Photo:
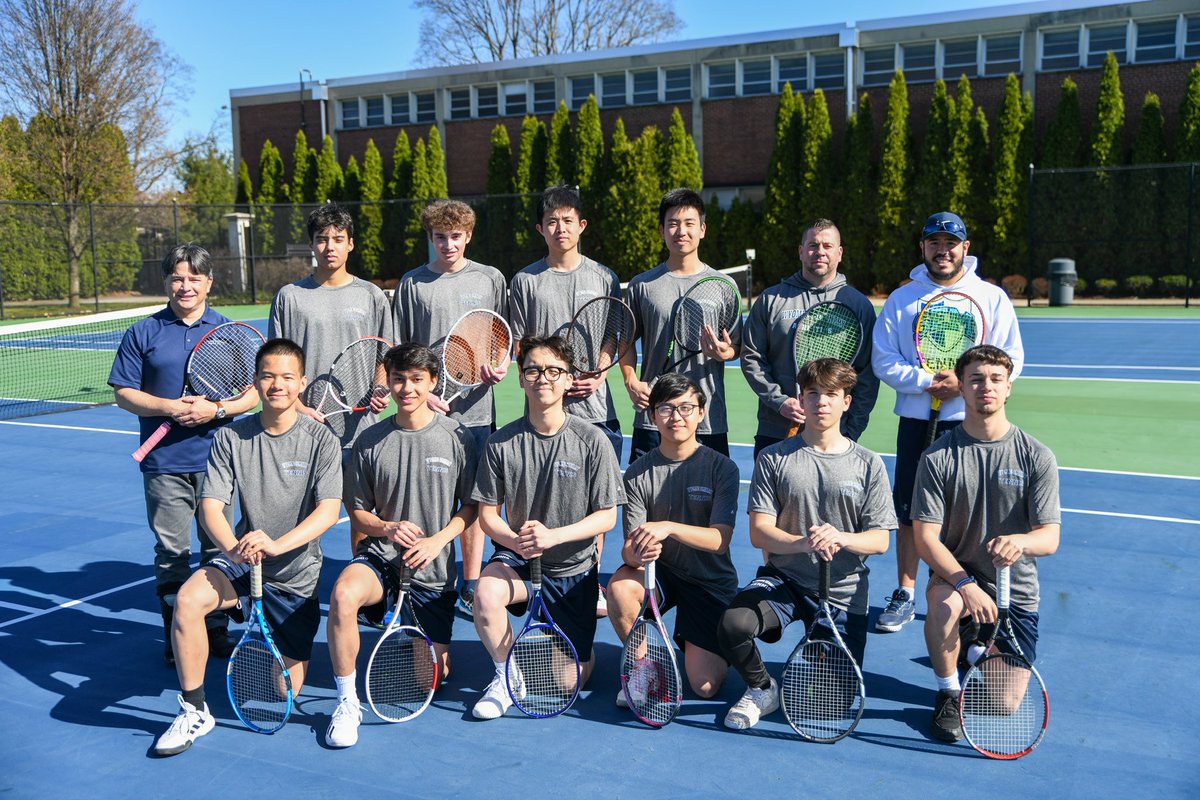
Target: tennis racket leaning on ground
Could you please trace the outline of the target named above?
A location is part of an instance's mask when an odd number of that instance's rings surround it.
[[[198,341],[188,358],[183,396],[190,394],[204,397],[213,402],[225,402],[241,396],[254,387],[255,356],[265,340],[257,329],[243,322],[230,322],[216,326]],[[170,419],[162,423],[132,455],[133,459],[140,463],[167,434],[174,423]]]
[[[811,361],[821,358],[835,358],[850,364],[857,357],[864,337],[860,320],[850,307],[837,301],[823,301],[812,306],[798,319],[793,335],[793,346],[795,373]],[[789,438],[799,432],[800,424],[793,424],[788,433]]]
[[[372,398],[387,393],[386,380],[382,364],[384,356],[393,345],[390,341],[379,337],[363,337],[351,343],[336,357],[327,373],[314,379],[305,392],[305,404],[323,415],[328,426],[340,437],[345,431],[345,415],[364,411],[370,408]]]
[[[293,706],[293,694],[290,676],[282,657],[273,640],[262,610],[262,564],[253,564],[251,568],[251,591],[252,607],[247,615],[247,628],[241,640],[230,657],[227,670],[227,689],[230,701],[237,716],[250,730],[262,733],[274,733],[286,723]]]
[[[979,304],[967,294],[955,291],[939,293],[925,303],[917,319],[914,337],[916,350],[921,367],[931,375],[947,370],[953,370],[958,358],[969,349],[983,342],[986,331],[985,316]],[[924,447],[929,447],[935,439],[941,403],[935,396],[932,400]]]
[[[542,596],[542,566],[540,556],[529,560],[532,591],[525,623],[510,649],[506,665],[506,677],[510,696],[516,706],[528,716],[542,718],[557,716],[570,708],[578,695],[581,677],[581,666],[575,647],[550,616]]]
[[[997,599],[998,619],[986,648],[965,676],[960,695],[960,713],[964,737],[980,753],[991,758],[1008,760],[1019,758],[1032,752],[1043,740],[1048,725],[1049,701],[1043,679],[1025,656],[1012,630],[1010,615],[1011,578],[1009,566],[997,569]],[[1002,652],[996,649],[997,641],[1007,642],[1011,652]]]
[[[819,574],[818,591],[819,607],[817,619],[789,657],[782,678],[782,703],[787,721],[796,732],[809,741],[827,743],[839,741],[855,729],[861,718],[865,704],[865,690],[861,671],[834,623],[829,598],[831,562],[818,558]],[[813,634],[817,625],[825,628],[831,638],[815,638]]]
[[[472,390],[482,384],[481,368],[484,364],[497,368],[508,361],[512,356],[513,337],[509,324],[498,314],[488,309],[474,309],[463,314],[452,326],[443,343],[441,355],[441,379],[440,396],[447,403],[466,395]]]
[[[675,719],[682,702],[682,682],[672,642],[666,631],[656,599],[655,562],[651,561],[644,565],[645,596],[638,617],[623,646],[620,676],[623,691],[630,708],[639,720],[654,727],[662,727]]]
[[[408,721],[419,715],[429,706],[438,684],[437,658],[431,641],[415,619],[413,625],[403,624],[402,619],[411,585],[412,569],[406,565],[402,566],[400,590],[389,623],[374,649],[368,663],[365,682],[368,702],[375,714],[385,721],[394,723]]]
[[[610,296],[601,296],[588,301],[576,311],[567,329],[566,340],[573,355],[574,367],[578,376],[585,379],[596,378],[618,363],[629,352],[635,337],[635,319],[628,305],[618,298]]]
[[[680,365],[701,352],[702,333],[707,324],[719,338],[723,332],[731,330],[741,311],[741,296],[735,284],[724,276],[709,276],[699,280],[680,297],[673,310],[671,326],[672,336],[660,375],[673,371]],[[675,359],[676,346],[682,355]]]

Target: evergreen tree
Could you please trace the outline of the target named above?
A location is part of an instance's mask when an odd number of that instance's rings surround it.
[[[239,164],[236,186],[235,203],[239,212],[248,213],[251,211],[251,206],[253,194],[253,188],[247,163],[243,158]]]
[[[358,248],[358,237],[361,224],[361,194],[362,180],[361,171],[357,158],[352,154],[349,158],[343,172],[343,187],[338,199],[347,210],[354,222],[355,240],[355,249],[350,252],[347,262],[349,270],[357,274],[362,274],[361,254]]]
[[[449,197],[444,151],[441,142],[440,135],[436,127],[431,127],[429,133],[426,167],[429,184],[430,197],[434,199],[444,199]]]
[[[953,128],[950,157],[950,194],[941,196],[941,202],[929,205],[917,214],[917,218],[937,210],[952,209],[962,217],[973,237],[984,235],[987,224],[987,188],[989,181],[987,170],[988,144],[987,121],[981,109],[975,106],[969,79],[964,74],[959,81],[953,106]],[[982,240],[972,242],[982,247]]]
[[[1186,209],[1187,203],[1178,201],[1180,197],[1186,197],[1186,179],[1182,180],[1182,172],[1166,171],[1156,168],[1130,170],[1122,175],[1128,179],[1128,188],[1117,192],[1125,233],[1118,241],[1125,263],[1134,263],[1151,239],[1159,249],[1157,264],[1183,263],[1186,256],[1183,245],[1187,228]],[[1135,165],[1156,165],[1166,162],[1164,135],[1164,118],[1159,97],[1148,91],[1144,98],[1138,132],[1132,151],[1131,163]],[[1162,273],[1176,271],[1163,268]]]
[[[1190,70],[1186,90],[1179,110],[1179,130],[1176,160],[1182,162],[1193,162],[1200,161],[1200,62]]]
[[[731,263],[726,252],[725,229],[725,211],[720,205],[717,195],[713,194],[706,202],[706,232],[703,244],[705,253],[704,260],[711,266],[721,268]]]
[[[916,257],[914,224],[910,216],[910,202],[912,164],[909,149],[909,106],[906,84],[902,71],[897,70],[890,84],[887,110],[884,118],[880,173],[877,199],[878,231],[875,272],[876,278],[890,288],[906,277]]]
[[[986,247],[990,241],[991,222],[994,214],[988,189],[991,179],[990,165],[991,153],[989,125],[987,118],[982,108],[977,106],[971,122],[970,148],[968,164],[974,190],[966,205],[968,211],[964,219],[976,220],[976,229],[967,229],[981,231],[977,240],[979,247]]]
[[[281,186],[283,181],[284,167],[280,152],[268,138],[264,142],[260,157],[255,214],[255,243],[257,254],[275,254],[279,240],[276,222],[281,215],[275,204],[280,202]]]
[[[288,199],[292,205],[289,213],[290,225],[290,242],[295,243],[307,242],[307,205],[313,203],[313,198],[307,194],[314,186],[308,175],[313,151],[308,142],[307,136],[303,130],[298,130],[295,138],[292,162],[292,175],[289,185],[291,189]]]
[[[572,182],[574,178],[574,149],[570,115],[565,101],[561,101],[553,116],[549,127],[546,166],[546,182],[548,186]]]
[[[176,175],[183,188],[180,197],[180,240],[217,243],[225,240],[223,215],[230,212],[230,206],[235,200],[236,184],[230,155],[219,150],[213,142],[203,148],[186,153],[181,159]],[[5,197],[3,177],[0,173],[0,199]],[[4,170],[3,163],[10,158],[6,152],[0,159],[0,172]]]
[[[336,158],[332,137],[328,135],[324,139],[322,149],[316,158],[315,181],[313,197],[313,202],[320,204],[330,201],[336,201],[341,199],[344,188],[344,176],[342,168]]]
[[[517,227],[514,203],[514,181],[510,138],[505,124],[496,124],[491,134],[487,179],[488,204],[486,218],[483,222],[486,227],[486,236],[482,237],[486,250],[486,263],[494,265],[498,263],[509,264],[512,259],[513,232]]]
[[[768,168],[763,205],[763,227],[774,234],[767,238],[758,249],[756,269],[766,285],[771,285],[796,270],[798,242],[790,241],[784,232],[796,232],[801,222],[799,216],[799,183],[797,179],[801,172],[800,153],[795,143],[802,135],[802,117],[797,117],[797,108],[803,108],[803,98],[793,94],[790,83],[784,85],[776,112],[774,145]]]
[[[385,181],[382,157],[374,141],[370,139],[367,144],[362,167],[361,199],[362,203],[358,219],[355,252],[358,252],[363,275],[367,277],[381,277],[384,247],[384,227],[383,204],[385,192]]]
[[[1121,160],[1122,135],[1124,123],[1124,103],[1119,78],[1119,67],[1114,54],[1109,52],[1102,70],[1096,116],[1092,129],[1089,151],[1089,163],[1094,166],[1106,167],[1117,165]]]
[[[874,220],[875,197],[874,152],[874,124],[869,95],[864,92],[861,96],[857,112],[848,119],[844,137],[844,174],[838,223],[842,236],[844,256],[840,269],[850,283],[865,292],[870,292],[876,283],[873,276],[875,227]]]
[[[604,162],[604,140],[597,103],[594,95],[589,95],[588,99],[581,108],[578,114],[575,133],[575,179],[586,201],[593,192],[603,192],[603,188],[595,185]]]
[[[406,233],[406,250],[410,255],[411,262],[424,263],[427,259],[428,251],[427,236],[421,224],[420,216],[423,209],[433,197],[429,172],[427,148],[424,139],[418,139],[413,149],[412,174],[409,215]]]
[[[658,263],[662,243],[657,224],[657,205],[660,199],[657,175],[657,153],[653,152],[648,139],[641,145],[628,139],[623,121],[618,119],[610,142],[607,170],[610,179],[603,203],[603,215],[608,233],[603,242],[603,259],[624,281]]]
[[[930,103],[927,127],[923,143],[921,159],[914,180],[913,203],[914,219],[921,219],[939,210],[947,209],[962,214],[962,209],[951,204],[956,181],[955,136],[958,119],[955,101],[948,95],[945,83],[939,79],[935,84],[934,93]],[[963,132],[969,134],[969,126]]]
[[[513,194],[514,190],[514,184],[510,138],[506,127],[502,124],[497,124],[492,130],[490,142],[490,153],[487,174],[487,194],[492,196]]]
[[[991,275],[996,276],[1025,271],[1025,239],[1026,221],[1024,205],[1025,191],[1025,170],[1019,162],[1022,135],[1025,124],[1025,113],[1019,82],[1015,75],[1010,74],[1006,80],[1005,93],[999,113],[993,170],[994,181],[992,192],[995,217],[992,230],[992,240],[986,254],[992,264]]]
[[[1082,127],[1077,84],[1068,76],[1062,83],[1058,105],[1053,119],[1047,131],[1042,150],[1042,158],[1039,166],[1052,169],[1077,167],[1081,165],[1080,155],[1082,139]]]
[[[832,128],[824,90],[817,88],[808,103],[802,140],[801,155],[802,180],[799,192],[800,202],[798,213],[801,226],[806,225],[817,218],[828,218],[834,214],[834,181],[832,145]]]
[[[724,266],[745,263],[745,251],[749,248],[758,248],[761,240],[759,233],[760,219],[752,203],[735,196],[724,216],[722,237],[725,255]],[[761,288],[767,285],[759,274],[756,262],[753,279],[755,285]],[[758,292],[752,287],[748,287],[746,300],[751,301]]]
[[[513,220],[516,224],[514,239],[518,250],[525,249],[536,233],[529,224],[536,212],[536,200],[532,195],[546,189],[546,172],[547,133],[545,124],[535,116],[528,115],[523,119],[515,182],[515,192],[525,196],[511,203]]]
[[[407,240],[407,225],[414,206],[411,200],[413,179],[413,155],[408,134],[402,129],[397,135],[393,150],[391,178],[387,182],[387,203],[385,207],[385,244],[386,262],[385,271],[388,277],[399,278],[412,261]]]
[[[702,169],[694,140],[685,127],[682,116],[676,106],[673,111],[664,149],[662,183],[664,190],[681,187],[688,187],[700,193],[702,187]]]

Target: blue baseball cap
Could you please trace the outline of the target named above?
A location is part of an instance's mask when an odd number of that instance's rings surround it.
[[[929,216],[925,222],[921,234],[921,241],[937,233],[947,233],[954,236],[962,242],[968,239],[967,229],[962,219],[952,212],[944,211]]]

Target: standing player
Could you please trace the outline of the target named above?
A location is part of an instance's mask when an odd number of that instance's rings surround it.
[[[256,360],[256,387],[263,406],[261,413],[237,421],[215,435],[201,494],[202,521],[223,553],[193,574],[179,591],[172,632],[181,692],[179,715],[153,747],[157,756],[180,754],[215,725],[204,698],[205,661],[204,616],[214,611],[226,611],[241,621],[250,610],[250,565],[263,564],[263,608],[275,642],[290,673],[294,695],[300,694],[320,617],[317,591],[322,559],[319,537],[338,520],[342,485],[340,449],[336,438],[326,427],[299,412],[299,397],[306,384],[303,350],[290,340],[271,339],[259,350]],[[226,507],[232,504],[236,492],[241,513],[235,533],[226,519]]]
[[[766,670],[754,640],[777,642],[790,622],[802,620],[810,636],[830,639],[832,635],[813,625],[818,611],[818,558],[831,562],[830,601],[838,629],[861,669],[867,635],[868,591],[866,556],[885,552],[895,519],[888,494],[887,473],[880,458],[841,433],[841,419],[850,406],[857,373],[846,363],[823,357],[803,366],[798,377],[805,424],[800,434],[764,450],[755,467],[749,501],[751,542],[768,556],[754,580],[738,594],[722,618],[717,635],[723,655],[748,684],[746,692],[725,716],[726,727],[748,729],[779,707],[779,688]]]
[[[209,253],[195,244],[178,245],[164,256],[161,267],[169,305],[127,330],[118,349],[108,382],[114,388],[117,406],[138,416],[140,439],[143,443],[166,419],[175,423],[168,434],[141,462],[148,521],[156,539],[154,560],[157,595],[164,628],[164,659],[169,667],[176,664],[170,638],[176,594],[190,575],[192,519],[196,520],[203,565],[219,552],[200,520],[200,487],[214,433],[239,414],[252,410],[259,401],[254,390],[228,403],[212,402],[201,396],[181,396],[186,382],[186,365],[193,348],[211,329],[230,320],[207,306],[213,279]],[[228,657],[233,649],[224,613],[213,613],[208,620],[209,652],[216,657]]]
[[[505,279],[495,268],[469,260],[464,251],[471,240],[476,218],[471,207],[459,201],[438,200],[422,211],[422,224],[435,250],[435,260],[405,273],[396,288],[393,301],[397,342],[421,342],[438,349],[453,325],[463,313],[476,309],[489,309],[503,316],[507,311]],[[476,453],[481,453],[488,436],[496,429],[492,386],[504,377],[509,365],[503,363],[494,369],[485,363],[481,370],[483,384],[448,405],[435,393],[429,393],[427,402],[438,413],[450,415],[463,424],[476,441]],[[473,594],[481,563],[484,541],[479,525],[475,523],[462,535],[463,582],[458,603],[458,610],[469,618],[472,612]]]
[[[669,191],[659,204],[659,230],[670,255],[665,262],[633,278],[628,285],[628,301],[635,318],[642,351],[642,369],[639,377],[636,367],[636,348],[631,349],[621,364],[624,383],[636,410],[629,464],[658,446],[658,433],[648,413],[650,385],[663,369],[672,337],[672,313],[680,297],[700,279],[721,274],[700,260],[699,245],[705,234],[705,205],[699,194],[689,189],[681,188]],[[699,442],[728,457],[728,426],[724,382],[725,362],[738,357],[741,347],[741,323],[739,319],[729,331],[705,330],[702,339],[702,352],[679,366],[678,370],[692,378],[710,400],[707,414],[700,424],[697,435]]]
[[[924,635],[938,688],[931,732],[940,740],[952,742],[961,738],[958,665],[962,634],[972,623],[980,628],[967,639],[986,643],[997,620],[996,568],[1011,566],[1011,622],[1021,649],[1031,663],[1036,659],[1039,589],[1037,558],[1055,554],[1061,537],[1057,465],[1051,450],[1007,421],[1005,406],[1012,389],[1014,362],[998,347],[983,345],[971,349],[959,359],[954,368],[966,410],[962,425],[930,447],[920,459],[913,501],[913,517],[918,555],[930,566]],[[1008,642],[1001,641],[998,649],[1013,652]]]
[[[918,557],[913,539],[911,507],[917,462],[924,448],[927,424],[934,396],[942,401],[938,426],[938,435],[959,425],[964,413],[957,377],[951,369],[931,375],[921,368],[914,341],[917,318],[926,301],[940,292],[952,290],[968,294],[979,304],[986,318],[986,342],[1001,347],[1014,360],[1013,378],[1020,373],[1024,353],[1014,308],[1003,290],[982,280],[977,273],[977,258],[967,255],[970,244],[962,218],[950,212],[938,212],[929,217],[922,228],[920,246],[923,262],[910,272],[911,282],[891,292],[875,324],[872,363],[876,376],[896,391],[895,413],[899,416],[893,494],[898,521],[896,553],[898,584],[876,622],[876,630],[896,632],[915,617],[915,589]]]
[[[474,622],[480,639],[495,665],[495,676],[472,710],[478,720],[501,717],[511,705],[504,666],[514,637],[507,612],[519,613],[531,596],[529,558],[542,557],[543,596],[552,617],[570,640],[582,664],[581,685],[586,683],[594,664],[595,609],[598,589],[594,538],[615,526],[618,506],[626,501],[619,468],[610,445],[598,428],[564,412],[563,399],[572,382],[570,350],[562,337],[526,337],[520,341],[519,378],[526,397],[526,414],[491,436],[481,457],[473,497],[479,504],[479,519],[497,549],[481,573],[476,593]]]
[[[868,298],[850,285],[838,270],[844,252],[838,228],[828,219],[817,219],[805,230],[799,248],[801,270],[760,294],[750,311],[745,327],[741,366],[748,383],[758,397],[758,426],[754,444],[755,459],[763,449],[785,438],[792,425],[805,423],[797,392],[792,379],[801,365],[795,363],[793,340],[797,319],[813,306],[825,301],[837,301],[853,310],[861,325],[863,336],[858,355],[852,364],[859,376],[852,393],[853,402],[843,419],[843,433],[856,442],[865,430],[878,393],[878,381],[871,367],[871,335],[877,316]]]
[[[705,415],[705,396],[693,380],[679,373],[664,374],[651,389],[649,408],[660,436],[659,446],[636,461],[625,473],[625,490],[623,566],[616,571],[609,583],[609,617],[620,640],[624,641],[632,629],[645,594],[643,564],[656,560],[656,579],[661,611],[677,607],[674,637],[683,651],[685,669],[692,690],[703,699],[713,697],[724,682],[729,663],[721,656],[715,632],[721,617],[738,590],[737,574],[728,550],[735,523],[739,485],[739,471],[732,460],[698,443],[695,431]],[[624,692],[618,694],[618,705],[625,705]]]
[[[431,349],[421,344],[407,343],[390,349],[384,363],[397,414],[369,428],[357,440],[345,474],[345,502],[358,528],[368,535],[356,556],[340,575],[332,592],[327,631],[338,702],[325,738],[332,747],[347,747],[356,744],[363,711],[356,690],[356,663],[359,647],[358,618],[377,626],[397,601],[403,564],[415,570],[408,601],[413,613],[433,642],[442,681],[449,672],[449,651],[456,599],[455,540],[475,518],[475,503],[470,498],[475,472],[474,440],[456,420],[435,413],[425,401],[438,383],[439,361]]]

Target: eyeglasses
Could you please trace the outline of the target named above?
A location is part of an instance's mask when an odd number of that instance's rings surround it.
[[[697,404],[685,403],[674,406],[665,403],[658,405],[655,409],[656,416],[668,421],[677,411],[681,418],[690,418],[699,406]]]
[[[554,366],[541,367],[531,366],[522,369],[521,373],[525,380],[530,383],[538,382],[544,375],[547,380],[552,382],[556,381],[569,371],[565,368]]]
[[[924,239],[936,233],[943,232],[965,239],[967,233],[964,225],[954,220],[937,220],[926,224],[921,233],[921,238]]]

